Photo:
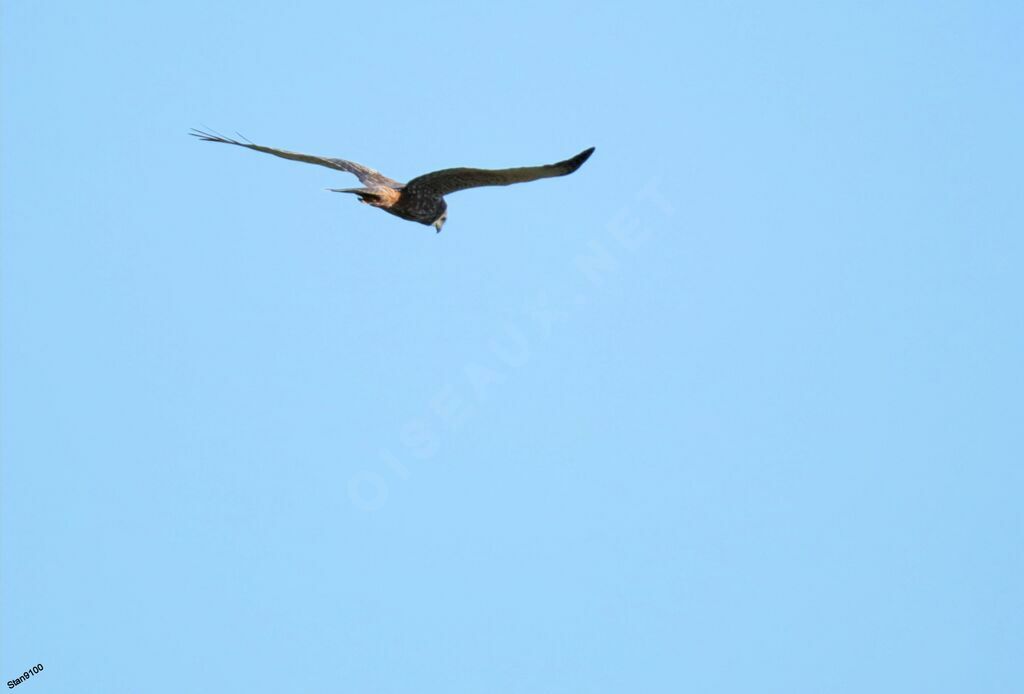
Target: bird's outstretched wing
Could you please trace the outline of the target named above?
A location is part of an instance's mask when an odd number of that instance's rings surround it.
[[[563,176],[574,172],[590,157],[595,148],[591,147],[571,158],[554,164],[530,167],[499,169],[453,168],[433,172],[414,178],[406,184],[405,190],[409,192],[443,195],[465,189],[484,186],[502,186],[551,177]]]
[[[218,134],[196,129],[192,129],[189,134],[204,141],[217,142],[231,144],[270,154],[292,160],[319,165],[354,174],[364,185],[400,188],[402,184],[389,178],[370,168],[357,163],[337,158],[322,157],[262,146],[225,137]]]

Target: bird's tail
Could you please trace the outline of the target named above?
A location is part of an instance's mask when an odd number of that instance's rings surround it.
[[[351,188],[347,189],[326,189],[332,192],[347,193],[358,195],[361,202],[369,204],[379,203],[381,200],[381,196],[375,190],[368,188]]]

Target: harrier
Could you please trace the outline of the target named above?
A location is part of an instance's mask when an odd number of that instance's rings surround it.
[[[443,196],[457,191],[481,186],[502,186],[545,178],[568,175],[576,171],[594,152],[594,147],[589,148],[569,159],[549,165],[501,169],[455,168],[441,170],[421,175],[404,184],[387,177],[374,170],[357,163],[341,159],[302,154],[227,138],[214,133],[193,129],[190,134],[205,141],[231,144],[289,159],[319,165],[354,174],[365,188],[328,189],[334,192],[351,193],[357,195],[360,201],[407,220],[434,226],[439,234],[447,218],[447,205]]]

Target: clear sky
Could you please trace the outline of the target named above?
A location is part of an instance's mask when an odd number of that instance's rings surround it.
[[[16,690],[40,693],[288,692],[425,693],[650,692],[1024,692],[1024,472],[1024,240],[1024,12],[1018,2],[662,3],[11,2],[2,8],[2,255],[2,684],[39,662],[46,668]],[[323,190],[358,184],[349,175],[187,137],[187,129],[204,125],[268,145],[361,161],[401,181],[444,166],[513,166],[551,162],[596,145],[591,161],[571,177],[453,194],[441,235]]]

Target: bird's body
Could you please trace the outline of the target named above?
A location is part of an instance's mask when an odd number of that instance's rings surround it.
[[[447,217],[447,205],[443,196],[456,191],[479,186],[500,186],[569,174],[575,171],[587,160],[595,148],[590,148],[567,160],[549,165],[504,169],[453,168],[429,173],[415,178],[404,184],[389,178],[370,168],[347,160],[301,154],[240,141],[194,129],[191,134],[203,140],[231,144],[289,159],[321,165],[354,174],[365,187],[329,190],[357,195],[362,202],[381,209],[400,218],[434,226],[439,233]]]
[[[389,213],[404,219],[430,225],[443,216],[448,207],[442,197],[428,194],[417,194],[415,190],[410,191],[403,184],[396,187],[381,186],[347,189],[329,189],[334,192],[351,193],[359,196],[361,202],[377,207]]]

